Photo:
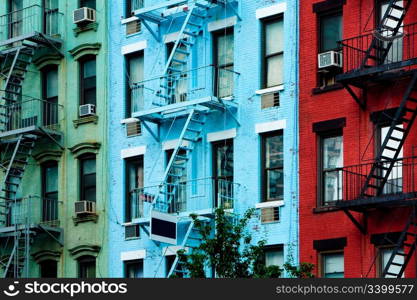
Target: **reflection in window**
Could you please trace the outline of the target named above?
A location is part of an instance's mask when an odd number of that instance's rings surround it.
[[[323,184],[324,188],[323,195],[323,204],[325,205],[338,200],[342,200],[342,185],[343,181],[341,168],[343,167],[343,136],[337,136],[335,137],[330,137],[322,139],[322,148],[323,178]]]
[[[263,190],[264,197],[263,201],[271,201],[282,200],[284,191],[283,187],[284,183],[284,172],[283,141],[283,137],[282,133],[276,133],[271,135],[267,135],[263,137],[263,159],[264,163],[263,182],[264,192]]]

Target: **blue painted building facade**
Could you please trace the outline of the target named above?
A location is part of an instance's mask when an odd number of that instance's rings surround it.
[[[189,213],[196,213],[209,221],[216,206],[222,206],[230,212],[241,216],[248,208],[256,208],[256,217],[251,220],[249,227],[255,242],[260,239],[267,240],[266,259],[267,264],[298,263],[298,73],[297,1],[156,1],[125,1],[111,1],[109,11],[109,148],[110,198],[108,210],[109,226],[109,277],[165,277],[175,273],[176,251],[186,246],[193,229],[190,225]],[[175,222],[177,226],[176,235],[166,228],[158,231],[161,219]],[[156,223],[150,224],[151,216]]]

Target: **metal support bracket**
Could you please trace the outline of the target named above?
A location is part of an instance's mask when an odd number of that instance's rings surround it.
[[[350,94],[359,105],[362,109],[363,110],[367,109],[366,108],[366,101],[365,101],[354,92],[351,87],[347,84],[343,83],[343,85],[345,88]]]
[[[145,26],[149,31],[155,39],[157,42],[161,42],[160,32],[159,29],[157,34],[152,28],[147,22],[147,21],[142,18],[141,17],[141,21],[144,26],[145,24]]]
[[[156,134],[149,126],[144,120],[141,120],[141,125],[142,123],[147,130],[158,143],[160,142],[159,135],[160,134]]]
[[[41,127],[39,127],[40,132],[41,131],[49,137],[53,142],[59,146],[61,150],[65,150],[65,147],[60,143],[50,134]]]
[[[356,219],[347,209],[343,209],[344,212],[354,224],[361,232],[362,234],[366,235],[367,231],[367,215],[368,214],[364,213],[364,224],[361,224],[360,221],[356,220]]]
[[[44,231],[46,233],[54,240],[58,243],[59,243],[62,248],[64,245],[63,239],[62,235],[63,235],[61,231],[60,236],[60,238],[57,238],[51,233],[42,225],[39,224],[38,227]]]

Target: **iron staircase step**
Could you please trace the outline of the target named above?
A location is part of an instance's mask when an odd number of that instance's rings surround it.
[[[179,48],[178,47],[175,51],[182,54],[186,55],[190,55],[190,52],[187,51]]]
[[[402,264],[397,263],[393,262],[392,262],[391,264],[393,265],[402,267],[404,265]]]
[[[392,9],[401,10],[399,11],[403,11],[406,9],[404,7],[396,5],[394,2],[391,6]]]
[[[199,35],[190,31],[185,31],[184,29],[183,33],[190,36],[195,37],[196,37],[198,36]]]
[[[395,274],[390,272],[387,272],[386,275],[388,275],[398,277],[399,274]]]
[[[402,20],[402,18],[399,18],[395,16],[388,14],[386,17],[389,19],[393,20],[398,22]]]

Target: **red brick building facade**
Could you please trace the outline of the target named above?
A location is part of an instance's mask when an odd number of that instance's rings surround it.
[[[415,209],[417,185],[417,149],[417,124],[414,120],[417,113],[417,25],[412,24],[417,18],[417,1],[343,0],[303,0],[300,5],[300,217],[300,260],[316,264],[315,273],[320,277],[416,277],[417,260],[414,251],[416,240],[416,224]],[[326,53],[321,56],[321,64],[318,58],[318,53]]]

